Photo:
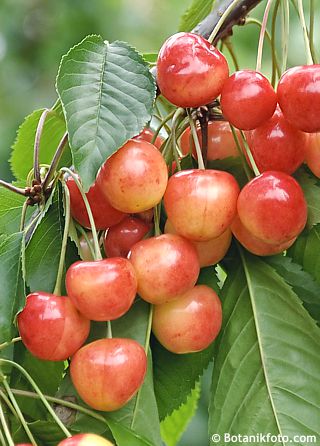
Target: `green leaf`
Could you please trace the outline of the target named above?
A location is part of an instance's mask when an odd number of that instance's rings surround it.
[[[318,179],[313,175],[307,172],[302,168],[294,175],[302,188],[307,202],[308,208],[308,217],[307,226],[309,229],[313,226],[320,222],[320,183]]]
[[[224,433],[250,435],[262,434],[287,435],[292,443],[295,435],[319,435],[320,388],[319,375],[320,359],[319,352],[320,330],[304,308],[295,293],[271,267],[257,257],[242,252],[242,259],[235,258],[234,267],[227,279],[223,288],[223,301],[224,319],[213,375],[209,423],[209,434],[219,434],[223,437]],[[286,444],[278,440],[272,444]],[[299,444],[307,445],[302,439]]]
[[[142,56],[145,61],[152,65],[156,64],[158,56],[158,53],[143,53]]]
[[[111,420],[109,420],[108,423],[110,429],[115,439],[118,446],[153,446],[155,445],[123,425],[119,423],[114,422]]]
[[[23,233],[16,233],[8,236],[4,235],[0,235],[0,281],[1,285],[0,302],[0,343],[1,343],[11,340],[15,335],[17,331],[14,324],[14,320],[17,313],[24,305],[25,293],[22,275],[21,260],[21,256],[23,245]]]
[[[200,385],[198,384],[191,392],[187,399],[186,403],[180,406],[180,408],[174,411],[161,422],[161,434],[163,439],[167,446],[176,446],[185,430],[193,417],[197,409],[198,403],[200,396]]]
[[[22,207],[25,201],[25,197],[2,187],[0,187],[0,233],[8,234],[12,234],[19,231],[20,227],[20,223],[22,210]],[[29,210],[27,218],[30,214],[30,207]]]
[[[111,43],[105,41],[99,36],[92,35],[87,37],[80,43],[71,49],[62,59],[57,79],[57,89],[63,105],[66,118],[70,144],[72,149],[74,164],[82,179],[86,192],[95,179],[97,172],[106,159],[126,142],[130,138],[138,134],[151,117],[154,98],[156,90],[153,77],[149,71],[148,66],[140,54],[126,43],[118,41]]]
[[[179,31],[188,32],[192,31],[195,26],[207,16],[211,11],[215,0],[193,0],[191,4],[182,16],[180,20]]]
[[[43,110],[43,109],[35,111],[25,118],[18,131],[17,136],[12,148],[12,155],[10,161],[11,165],[11,169],[15,177],[20,180],[25,180],[29,172],[33,167],[33,158],[34,142],[37,126]],[[47,116],[41,138],[39,160],[41,164],[50,164],[55,151],[60,141],[66,130],[66,126],[60,101]],[[71,155],[69,147],[66,147],[62,158],[58,166],[71,166]]]

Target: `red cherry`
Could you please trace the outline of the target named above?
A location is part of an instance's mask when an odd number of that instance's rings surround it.
[[[79,261],[70,266],[66,275],[66,287],[68,295],[79,311],[91,320],[100,321],[106,321],[116,319],[120,317],[128,311],[134,300],[137,289],[137,279],[133,268],[130,262],[126,259],[115,257],[117,258],[106,259],[90,262]]]
[[[68,297],[54,295],[49,293],[41,292],[36,292],[27,295],[26,305],[22,312],[18,315],[18,328],[23,342],[29,351],[35,356],[44,360],[58,361],[65,360],[71,356],[78,350],[88,337],[90,326],[90,321],[81,315]]]
[[[109,158],[102,168],[97,179],[100,188],[107,197],[112,205],[123,212],[134,213],[145,211],[150,209],[160,202],[165,191],[168,178],[168,172],[166,164],[161,154],[157,148],[148,142],[140,140],[129,140],[125,145]]]
[[[278,100],[280,106],[286,119],[295,127],[305,132],[320,132],[320,65],[309,65],[307,66],[297,66],[286,71],[282,76],[279,82],[277,90]]]
[[[320,178],[320,133],[314,133],[308,135],[308,143],[306,147],[306,154],[305,159],[308,166],[313,173],[313,174],[319,178]]]
[[[169,234],[165,234],[160,236],[154,237],[140,241],[133,246],[129,255],[129,258],[136,272],[138,280],[138,294],[145,300],[151,303],[158,304],[163,303],[176,298],[187,291],[195,285],[199,274],[199,262],[196,250],[192,244],[187,240],[177,235]]]
[[[115,224],[119,223],[124,217],[124,213],[112,207],[108,200],[101,192],[95,182],[86,195],[89,202],[97,230],[101,230],[106,229]],[[81,225],[87,228],[90,228],[90,222],[83,199],[73,178],[68,176],[66,183],[70,194],[71,213],[73,218],[78,221]]]
[[[138,390],[142,384],[145,376],[147,365],[147,359],[144,349],[135,341],[131,339],[126,339],[114,338],[112,339],[101,339],[91,343],[83,347],[72,357],[70,369],[72,382],[83,401],[94,409],[104,411],[113,411],[118,409],[125,405],[134,395]]]
[[[115,446],[111,442],[95,434],[85,433],[87,434],[78,434],[64,440],[59,443],[58,446]]]
[[[104,242],[104,247],[107,257],[127,257],[130,250],[134,244],[143,239],[150,229],[150,225],[146,224],[140,219],[132,217],[127,217],[118,224],[114,226],[107,231],[105,235]]]
[[[207,241],[201,242],[190,241],[195,247],[197,251],[199,260],[200,268],[216,264],[224,257],[228,250],[230,246],[232,238],[231,230],[229,228],[218,237]],[[167,219],[164,229],[166,233],[177,234],[175,229],[171,222]]]
[[[237,128],[244,130],[248,130],[256,128],[262,124],[272,116],[275,110],[277,102],[277,97],[273,88],[267,79],[261,73],[250,70],[241,70],[233,74],[224,84],[221,96],[221,106],[223,114],[228,121]]]
[[[216,293],[210,288],[204,285],[198,285],[177,300],[167,303],[161,305],[155,306],[152,326],[153,332],[161,344],[167,349],[172,352],[181,354],[194,352],[202,350],[209,346],[219,333],[222,321],[222,312],[221,303]]]
[[[146,128],[141,131],[139,135],[136,136],[132,139],[139,140],[143,140],[148,142],[151,143],[154,136],[154,132],[149,128],[146,127]],[[153,145],[159,149],[160,149],[164,141],[162,137],[158,136],[157,136],[153,144]]]
[[[260,172],[271,170],[281,171],[286,173],[291,174],[303,163],[305,157],[305,153],[308,140],[307,134],[298,130],[290,124],[284,117],[280,109],[278,107],[272,118],[267,121],[258,128],[247,133],[247,141],[257,166]]]
[[[24,444],[18,444],[15,446],[34,446],[30,443],[26,444],[27,443],[22,443]]]
[[[274,245],[278,244],[282,244],[291,240],[299,234],[303,229],[307,220],[307,206],[302,189],[296,180],[292,177],[282,172],[270,171],[264,173],[247,183],[240,193],[238,200],[238,212],[241,222],[250,233],[257,238],[263,241]]]
[[[241,222],[238,215],[234,220],[231,226],[232,231],[237,240],[250,252],[256,255],[261,256],[268,256],[277,254],[282,252],[286,250],[291,246],[292,246],[296,239],[296,237],[288,241],[281,244],[273,244],[267,243],[253,236],[245,227]]]
[[[207,160],[212,161],[218,159],[223,159],[229,157],[238,157],[239,155],[238,151],[229,123],[224,121],[208,121],[208,143]],[[190,128],[187,128],[183,133],[180,140],[181,149],[183,154],[193,153],[194,157],[197,158],[196,151]],[[197,132],[200,144],[201,146],[202,142],[201,129],[198,127]],[[243,146],[240,131],[236,130],[239,142]]]
[[[162,95],[172,103],[181,107],[198,107],[211,102],[218,97],[221,92],[224,83],[228,77],[229,71],[227,62],[222,53],[201,36],[190,33],[177,33],[169,38],[163,45],[160,50],[157,63],[157,81]]]
[[[214,170],[202,170],[194,169],[179,172],[170,177],[164,199],[165,208],[169,219],[176,229],[177,233],[191,240],[200,241],[206,241],[220,236],[230,225],[236,213],[236,205],[239,192],[239,187],[233,176],[227,172]]]

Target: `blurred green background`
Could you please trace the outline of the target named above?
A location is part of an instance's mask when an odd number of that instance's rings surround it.
[[[23,118],[35,109],[52,105],[56,101],[55,78],[61,57],[73,45],[89,34],[100,34],[106,39],[112,41],[117,39],[127,41],[142,52],[153,52],[158,50],[164,40],[178,29],[180,17],[192,0],[92,0],[88,1],[74,0],[0,0],[0,178],[11,179],[8,161],[11,146],[15,138],[16,131]],[[259,30],[254,24],[235,29],[233,41],[241,67],[255,67]],[[204,388],[198,413],[181,441],[180,446],[207,446],[206,422],[210,375],[207,371],[204,380]],[[289,65],[305,63],[304,46],[296,14],[291,10],[290,50]],[[265,48],[263,69],[269,75],[271,66],[269,48],[266,43]],[[262,3],[252,14],[261,19],[266,2]],[[315,41],[319,43],[319,27],[317,27]],[[280,48],[280,32],[278,32],[278,44]]]

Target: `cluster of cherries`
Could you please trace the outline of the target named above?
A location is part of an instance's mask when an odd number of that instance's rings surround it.
[[[88,433],[86,434],[78,434],[61,441],[58,445],[59,446],[114,446],[114,444],[102,437],[95,434]],[[34,446],[30,443],[20,443],[15,446]]]
[[[67,297],[41,292],[29,294],[24,310],[18,316],[19,329],[24,344],[37,357],[49,360],[64,360],[71,357],[70,373],[74,385],[83,400],[97,410],[111,411],[122,407],[137,391],[143,382],[147,366],[146,353],[140,344],[131,339],[115,338],[99,339],[82,347],[89,334],[90,321],[111,321],[121,317],[130,309],[137,293],[144,300],[154,305],[152,329],[159,342],[172,352],[179,354],[203,350],[215,339],[221,327],[222,313],[219,298],[211,288],[197,284],[200,268],[217,263],[224,257],[231,243],[232,233],[245,248],[257,255],[269,255],[281,252],[289,247],[304,228],[307,217],[307,207],[302,188],[291,175],[307,157],[310,167],[316,174],[320,173],[319,151],[320,113],[320,67],[316,65],[292,68],[283,74],[276,93],[268,80],[260,73],[250,70],[239,71],[229,77],[228,65],[222,53],[200,36],[189,33],[179,33],[169,38],[160,50],[157,66],[157,79],[162,95],[178,107],[196,108],[210,103],[219,97],[224,120],[208,122],[208,160],[238,155],[230,124],[235,127],[243,149],[242,130],[260,174],[247,183],[241,191],[235,178],[228,172],[210,169],[191,169],[175,173],[168,178],[168,168],[161,153],[162,139],[158,138],[151,144],[153,133],[148,129],[129,141],[105,162],[87,196],[97,229],[104,230],[104,250],[107,258],[100,260],[84,260],[72,264],[66,274]],[[66,182],[70,192],[72,217],[86,228],[91,227],[84,202],[73,177],[69,177]],[[153,210],[162,200],[168,217],[163,235],[150,236]],[[182,153],[196,152],[188,128],[179,140]],[[69,442],[68,438],[60,445],[83,444]],[[197,132],[201,143],[201,133],[199,128]]]

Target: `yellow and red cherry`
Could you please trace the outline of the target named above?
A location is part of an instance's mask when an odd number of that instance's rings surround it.
[[[168,170],[164,159],[158,149],[153,145],[145,141],[132,139],[110,157],[102,167],[98,175],[97,182],[101,190],[113,206],[120,211],[130,213],[136,213],[148,210],[160,202],[166,189],[168,177]]]
[[[154,307],[154,312],[152,328],[154,334],[161,344],[168,350],[174,353],[180,354],[189,353],[200,351],[208,347],[214,340],[217,336],[220,330],[222,321],[222,309],[220,300],[216,293],[210,288],[204,285],[198,285],[191,289],[177,300],[160,305]]]
[[[229,75],[229,70],[227,62],[223,54],[201,36],[191,33],[187,33],[182,32],[174,35],[165,41],[160,50],[157,63],[157,81],[162,95],[169,101],[175,105],[181,107],[198,107],[210,103],[220,95],[223,86]]]
[[[65,439],[58,444],[58,446],[114,446],[114,444],[102,437],[95,434],[87,433],[83,433],[85,434],[78,434],[71,437]]]
[[[18,327],[22,341],[28,350],[36,357],[45,360],[58,361],[65,360],[74,354],[83,344],[88,336],[90,328],[90,321],[80,313],[69,298],[64,296],[57,296],[53,294],[42,292],[34,292],[27,296],[25,307],[18,316]]]
[[[141,345],[132,339],[113,338],[111,339],[101,339],[88,344],[77,351],[71,360],[70,372],[73,384],[83,401],[91,407],[97,410],[106,411],[113,411],[118,409],[125,405],[135,394],[139,389],[143,382],[146,373],[147,365],[147,360],[145,352]]]
[[[307,219],[307,204],[302,189],[296,180],[292,177],[283,172],[271,171],[263,173],[246,184],[239,195],[237,208],[239,217],[241,222],[250,233],[255,237],[265,242],[274,245],[278,245],[288,242],[298,236],[305,226]]]
[[[306,146],[305,160],[309,168],[312,172],[313,174],[319,178],[320,178],[320,133],[313,133],[308,135],[308,142]]]
[[[168,234],[158,236],[143,240],[135,244],[132,248],[129,254],[129,258],[136,272],[138,283],[138,293],[145,301],[155,304],[160,304],[175,299],[193,287],[197,281],[200,269],[198,256],[195,247],[187,240],[177,235]]]
[[[134,270],[129,260],[119,257],[89,262],[79,261],[71,265],[68,270],[66,276],[66,288],[69,297],[77,309],[85,316],[91,320],[98,321],[105,321],[117,319],[127,312],[133,303],[137,289],[137,279]]]
[[[147,127],[141,131],[139,135],[135,136],[133,139],[137,140],[141,140],[146,141],[150,143],[152,143],[152,142],[154,135],[154,131]],[[160,149],[164,141],[162,137],[158,136],[157,136],[153,144],[153,145],[159,149]]]

